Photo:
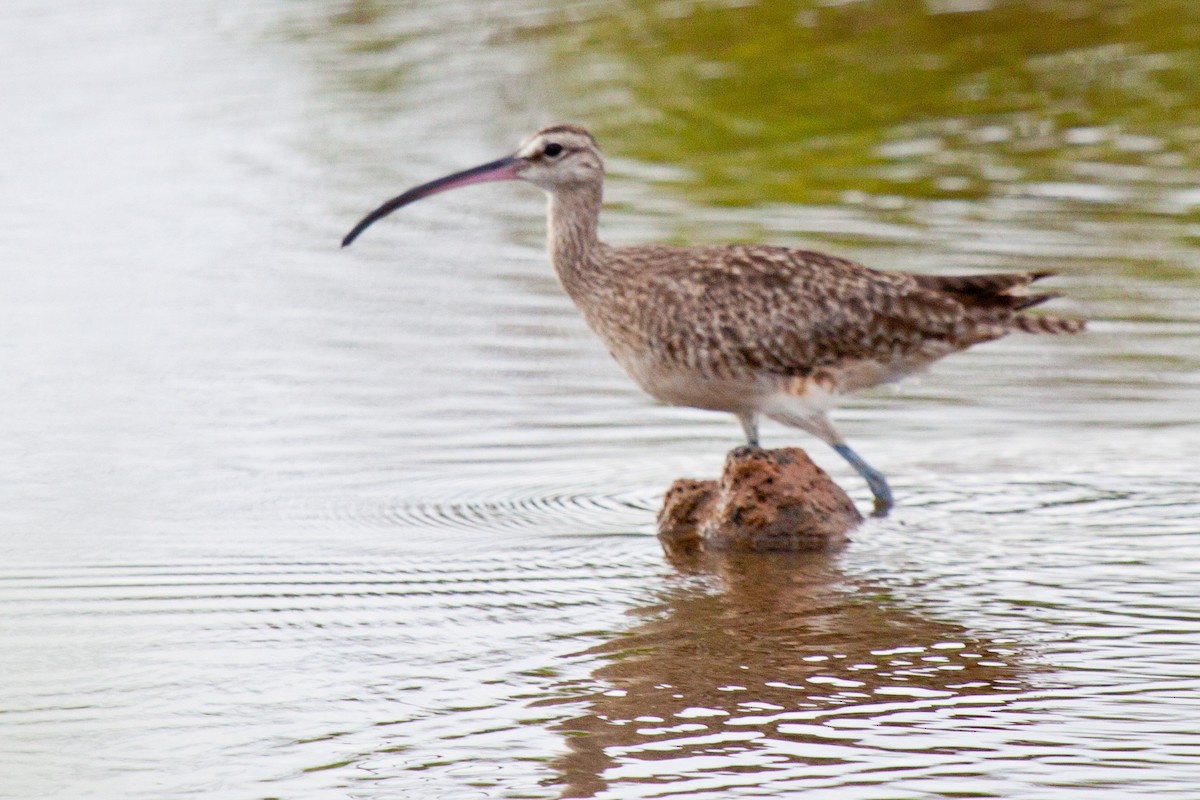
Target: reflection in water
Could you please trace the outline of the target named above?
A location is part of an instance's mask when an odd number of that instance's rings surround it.
[[[761,784],[768,774],[772,785],[844,774],[850,764],[858,771],[887,768],[894,776],[935,765],[955,737],[961,746],[963,730],[911,736],[904,749],[925,757],[906,760],[868,740],[904,717],[927,711],[969,709],[968,717],[984,714],[1002,692],[1020,690],[1028,665],[1016,666],[1017,652],[1009,642],[985,640],[956,624],[929,619],[889,599],[887,592],[841,573],[836,555],[746,554],[726,557],[704,556],[677,565],[693,577],[681,580],[655,605],[638,611],[646,620],[623,636],[588,652],[605,660],[593,677],[611,688],[587,697],[587,713],[559,725],[571,751],[558,762],[566,797],[592,797],[620,780],[625,798],[636,784],[654,785],[667,794]]]

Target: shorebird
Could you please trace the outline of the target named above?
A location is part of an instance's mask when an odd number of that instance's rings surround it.
[[[347,247],[370,225],[405,205],[443,191],[472,184],[516,179],[531,183],[548,193],[548,254],[561,285],[613,357],[643,390],[663,403],[734,413],[750,446],[757,446],[760,415],[806,431],[830,445],[864,478],[874,497],[874,516],[885,516],[894,504],[886,478],[850,448],[828,419],[839,396],[901,379],[954,352],[1019,331],[1040,335],[1082,332],[1084,321],[1023,313],[1058,295],[1030,293],[1028,285],[1053,273],[980,274],[956,277],[877,271],[845,259],[816,252],[766,245],[738,245],[683,247],[653,244],[616,247],[603,243],[597,235],[605,166],[596,140],[585,128],[556,124],[532,134],[512,155],[420,185],[392,198],[364,217],[341,241]]]

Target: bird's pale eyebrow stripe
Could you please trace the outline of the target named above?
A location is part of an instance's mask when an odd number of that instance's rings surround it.
[[[517,151],[516,156],[523,158],[531,158],[540,154],[545,145],[540,139],[536,139]]]

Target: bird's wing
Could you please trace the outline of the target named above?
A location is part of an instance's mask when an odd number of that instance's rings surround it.
[[[846,260],[812,252],[774,247],[742,246],[673,251],[675,257],[645,272],[645,299],[640,326],[653,352],[692,368],[719,364],[718,371],[734,374],[766,371],[783,375],[807,375],[819,367],[859,360],[888,360],[918,351],[932,342],[949,343],[962,339],[960,347],[993,335],[980,336],[980,322],[962,302],[905,274],[878,272]]]

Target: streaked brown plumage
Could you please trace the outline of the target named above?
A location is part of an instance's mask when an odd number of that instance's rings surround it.
[[[1017,331],[1053,334],[1082,332],[1084,321],[1025,314],[1026,310],[1056,295],[1028,293],[1029,284],[1051,274],[1046,272],[949,277],[876,271],[841,258],[814,252],[762,245],[679,247],[654,244],[612,248],[597,237],[604,171],[602,158],[592,135],[577,126],[557,125],[543,129],[526,140],[514,155],[408,190],[365,217],[342,242],[347,246],[370,224],[394,210],[431,194],[471,183],[511,179],[527,180],[549,193],[549,253],[560,283],[616,360],[647,393],[664,402],[733,413],[740,419],[749,442],[756,445],[759,414],[808,431],[831,445],[863,475],[874,493],[876,515],[886,514],[893,502],[885,479],[848,447],[826,416],[839,395],[899,379],[948,354]]]

